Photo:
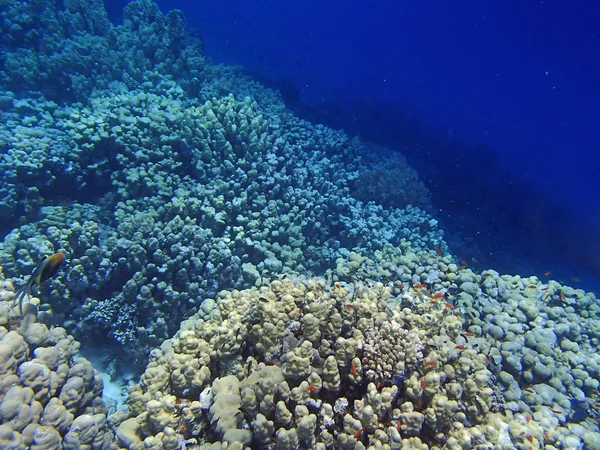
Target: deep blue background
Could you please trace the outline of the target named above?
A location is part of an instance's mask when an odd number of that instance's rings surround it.
[[[548,244],[558,252],[550,257],[586,266],[590,272],[600,273],[600,25],[600,1],[434,1],[414,2],[383,0],[378,2],[318,1],[287,2],[279,0],[209,2],[158,0],[162,10],[183,9],[190,26],[198,29],[203,37],[207,54],[217,62],[240,65],[268,80],[285,81],[286,100],[307,116],[401,150],[419,170],[431,189],[437,207],[453,227],[476,239],[495,241],[495,233],[507,233],[515,237],[507,243],[519,246],[533,239],[539,247]],[[108,4],[116,11],[120,1],[114,0]]]

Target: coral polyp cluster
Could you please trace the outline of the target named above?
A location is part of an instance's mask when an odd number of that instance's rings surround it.
[[[296,448],[359,448],[371,445],[399,448],[403,437],[418,440],[424,445],[440,445],[449,440],[462,442],[467,434],[480,427],[489,419],[493,393],[485,355],[472,348],[460,350],[448,331],[457,328],[456,317],[424,301],[421,315],[403,307],[384,284],[328,284],[323,280],[284,279],[271,282],[269,286],[239,291],[221,292],[208,316],[202,318],[195,316],[183,322],[179,333],[154,352],[139,385],[130,388],[131,411],[135,419],[127,419],[116,434],[132,448],[142,448],[149,443],[177,449],[175,436],[213,449],[225,442],[259,447]],[[419,324],[434,320],[438,326],[425,331]],[[456,422],[462,424],[461,433],[457,432]]]

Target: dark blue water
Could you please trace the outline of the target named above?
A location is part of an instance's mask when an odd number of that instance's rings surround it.
[[[439,0],[420,5],[386,0],[372,4],[355,4],[334,0],[327,2],[307,1],[290,4],[276,0],[215,2],[157,1],[164,10],[182,8],[190,26],[201,31],[207,54],[217,62],[238,64],[266,84],[279,88],[291,108],[308,119],[346,130],[350,134],[397,149],[417,168],[431,191],[438,214],[449,233],[456,252],[471,264],[495,267],[508,273],[553,271],[563,277],[591,278],[600,275],[600,159],[598,155],[600,107],[600,5],[593,2],[447,2]],[[114,1],[108,4],[116,19],[122,2]]]

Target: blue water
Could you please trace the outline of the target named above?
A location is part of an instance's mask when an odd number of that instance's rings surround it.
[[[600,5],[592,2],[446,2],[441,0],[418,4],[385,0],[376,4],[349,4],[340,0],[286,3],[275,0],[215,2],[157,1],[164,11],[176,8],[183,10],[190,26],[198,29],[204,40],[206,52],[215,62],[240,65],[264,83],[279,88],[288,105],[301,115],[401,151],[418,170],[431,191],[435,207],[448,232],[455,237],[455,251],[474,264],[491,265],[511,273],[556,270],[564,277],[585,278],[591,285],[600,273],[600,182],[599,129],[600,71],[600,31],[597,21]],[[123,2],[111,1],[107,4],[116,22]]]

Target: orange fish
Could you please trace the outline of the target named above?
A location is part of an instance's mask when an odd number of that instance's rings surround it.
[[[440,292],[440,293],[433,294],[431,297],[433,299],[437,299],[444,298],[445,296],[445,294]]]
[[[422,389],[424,389],[428,386],[427,385],[426,381],[422,379],[420,382],[420,385]]]
[[[357,375],[357,370],[356,366],[354,362],[351,362],[351,372],[353,375]]]
[[[420,289],[425,288],[428,286],[425,284],[420,283],[422,284],[417,284],[412,287],[415,289]]]
[[[359,429],[354,435],[354,439],[358,439],[361,435],[363,432],[363,428]]]
[[[456,344],[455,349],[461,350],[465,350],[467,348],[466,346],[461,344],[462,345],[457,345]]]
[[[308,385],[308,390],[311,392],[313,392],[317,390],[319,388],[315,387],[317,386],[311,385],[309,387]]]
[[[544,277],[545,275],[547,277],[551,275],[551,273],[552,272],[548,271],[544,273]]]
[[[438,256],[442,256],[442,254],[443,254],[441,249],[439,248],[441,247],[435,246],[434,247],[435,251]]]
[[[436,361],[426,361],[425,364],[425,366],[433,366],[437,364]]]
[[[575,282],[580,282],[581,280],[577,277],[571,277],[571,280]]]

